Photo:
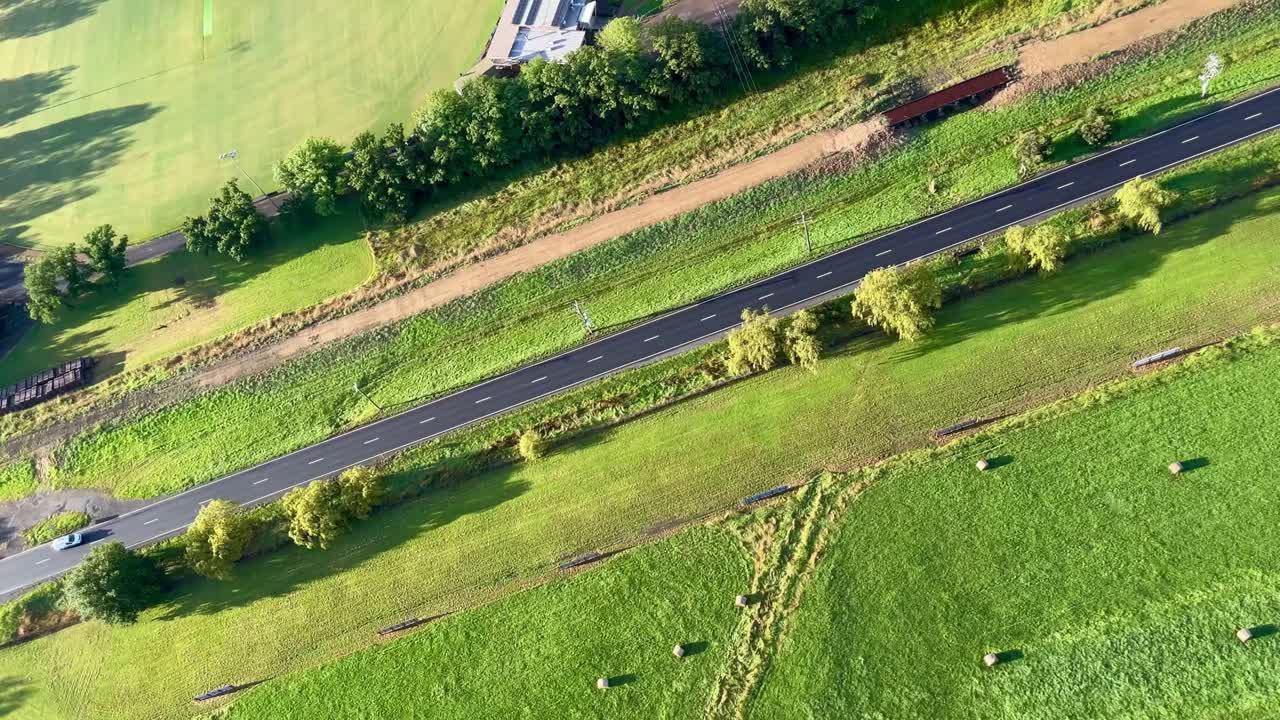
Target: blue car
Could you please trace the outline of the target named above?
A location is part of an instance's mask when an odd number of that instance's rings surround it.
[[[52,549],[58,551],[65,550],[80,545],[83,539],[81,533],[72,533],[56,539],[51,543]]]

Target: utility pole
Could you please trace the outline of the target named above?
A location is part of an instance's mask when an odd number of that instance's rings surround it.
[[[238,150],[234,149],[233,150],[220,154],[218,159],[221,161],[231,160],[239,171],[244,175],[259,192],[261,196],[265,197],[278,213],[280,209],[274,198],[270,197],[265,191],[243,168],[238,162]]]
[[[807,211],[802,211],[800,219],[796,224],[803,227],[806,250],[807,255],[812,255],[812,245],[809,227],[811,221],[807,217]]]
[[[383,408],[377,404],[374,400],[361,389],[358,382],[354,382],[353,385],[353,389],[372,405],[380,412],[382,412]]]
[[[575,311],[579,316],[587,333],[592,334],[596,329],[593,322],[586,312],[581,306],[579,301],[574,300],[573,307]]]

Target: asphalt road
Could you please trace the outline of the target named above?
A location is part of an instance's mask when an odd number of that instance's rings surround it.
[[[589,381],[714,340],[735,326],[744,307],[791,310],[846,293],[870,270],[927,256],[961,243],[1107,193],[1134,176],[1149,174],[1280,127],[1280,92],[1279,88],[1022,184],[739,289],[691,305],[553,357],[491,379],[426,404],[174,496],[87,529],[82,547],[55,553],[46,544],[0,561],[0,596],[70,570],[93,544],[110,539],[134,548],[182,532],[204,502],[223,498],[251,505],[276,499],[293,487],[330,475]]]

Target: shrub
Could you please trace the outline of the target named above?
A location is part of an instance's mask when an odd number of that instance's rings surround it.
[[[527,461],[534,461],[544,457],[547,449],[547,441],[544,435],[535,428],[531,428],[526,430],[520,435],[518,443],[518,451],[521,457]]]
[[[232,565],[240,559],[255,533],[251,518],[242,511],[238,503],[224,500],[213,500],[202,507],[197,516],[186,532],[185,553],[186,562],[190,569],[203,576],[216,579],[224,579],[230,576]]]
[[[1090,145],[1099,145],[1105,142],[1110,136],[1112,128],[1110,114],[1103,109],[1095,106],[1088,109],[1078,124],[1077,130],[1081,138]]]
[[[74,531],[87,525],[91,522],[91,517],[83,512],[66,512],[56,514],[45,519],[23,531],[23,537],[27,545],[31,547],[45,543]]]
[[[164,574],[156,560],[149,556],[130,552],[119,541],[96,546],[78,566],[65,576],[64,587],[66,606],[86,619],[99,619],[110,624],[133,623],[140,612],[158,600],[164,589]]]
[[[775,366],[781,347],[778,335],[779,324],[777,319],[771,317],[767,311],[757,313],[748,308],[743,310],[741,317],[743,323],[728,335],[729,352],[728,369],[732,375],[742,375],[757,371],[766,371]]]
[[[925,263],[913,263],[905,267],[882,268],[873,271],[865,276],[855,291],[851,310],[855,317],[880,327],[886,332],[912,342],[924,336],[932,329],[934,322],[932,311],[942,306],[941,287],[933,270]]]

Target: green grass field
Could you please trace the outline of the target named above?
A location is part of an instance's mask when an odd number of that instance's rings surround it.
[[[37,484],[34,465],[30,460],[13,461],[6,458],[5,464],[0,467],[0,501],[15,500],[29,495],[36,490]]]
[[[359,653],[346,661],[273,685],[270,692],[254,693],[227,713],[228,718],[400,717],[418,712],[434,718],[526,717],[586,718],[591,717],[692,718],[699,715],[724,659],[738,611],[732,603],[748,581],[749,565],[737,540],[727,533],[700,529],[610,561],[605,572],[591,572],[522,593],[477,610],[442,620],[405,640]],[[608,677],[614,688],[603,693],[595,687],[597,677]],[[671,651],[678,642],[687,648],[685,657],[677,661]],[[373,678],[395,679],[368,693]]]
[[[97,376],[130,370],[281,313],[305,307],[359,285],[373,274],[373,259],[356,214],[348,212],[310,230],[295,233],[273,224],[271,235],[241,263],[215,254],[207,257],[180,251],[127,270],[118,288],[103,287],[77,301],[53,325],[37,325],[6,358],[0,369],[0,384],[9,383],[68,359],[90,355],[98,358]]]
[[[990,435],[933,461],[885,473],[857,500],[817,572],[750,716],[755,718],[832,717],[1064,718],[1271,717],[1277,697],[1273,679],[1280,668],[1280,638],[1263,638],[1244,647],[1233,637],[1236,628],[1274,623],[1279,619],[1280,507],[1272,501],[1278,487],[1271,450],[1280,440],[1280,344],[1271,347],[1220,362],[1107,404],[1020,431]],[[982,653],[1019,651],[1024,657],[989,673],[980,668]],[[984,455],[1002,458],[1003,465],[982,475],[971,464]],[[1196,468],[1174,479],[1164,467],[1175,459]]]
[[[835,531],[807,576],[797,610],[777,615],[780,644],[768,645],[763,684],[744,703],[746,718],[1065,718],[1268,717],[1278,694],[1271,679],[1280,668],[1280,637],[1263,637],[1244,647],[1233,638],[1237,627],[1269,625],[1280,616],[1279,510],[1270,450],[1280,439],[1280,344],[1275,333],[1243,339],[1227,352],[1215,350],[1161,376],[1095,391],[936,453],[919,453],[860,476],[871,483],[844,511],[812,516]],[[714,524],[635,551],[623,562],[447,620],[413,637],[251,689],[225,715],[238,720],[327,718],[340,711],[376,717],[427,698],[444,700],[445,717],[721,717],[703,712],[712,682],[672,682],[672,663],[659,657],[665,643],[630,640],[655,635],[670,623],[661,600],[631,606],[632,597],[664,587],[697,619],[733,586],[720,565],[695,552],[717,536]],[[636,674],[635,689],[594,695],[583,687],[601,635],[630,639],[610,644],[612,666],[666,669]],[[730,523],[765,535],[796,506],[841,494],[850,479],[835,476],[822,489]],[[722,615],[706,626],[718,660],[743,641]],[[989,672],[980,667],[985,652],[1022,653],[1020,658]],[[743,566],[747,553],[726,543],[724,565]],[[581,618],[583,630],[569,642],[563,638],[565,617]],[[1193,469],[1174,479],[1163,466],[1176,457]],[[983,474],[972,467],[978,457],[994,457],[999,466]],[[716,669],[731,686],[739,677],[736,665]],[[779,588],[766,586],[765,603],[783,603]]]
[[[0,242],[49,247],[75,241],[93,226],[107,221],[139,241],[175,227],[182,216],[200,211],[219,185],[231,176],[241,179],[234,165],[218,162],[219,153],[238,148],[243,169],[264,186],[272,186],[271,165],[307,135],[330,135],[344,142],[365,129],[408,118],[429,91],[445,87],[478,57],[498,15],[502,0],[463,3],[378,0],[363,3],[293,0],[79,0],[65,3],[30,0],[0,6]]]
[[[643,541],[678,519],[697,517],[776,484],[805,479],[824,467],[845,468],[922,445],[929,431],[968,416],[999,415],[1053,399],[1125,373],[1131,359],[1175,344],[1190,346],[1276,317],[1275,275],[1280,271],[1280,250],[1271,239],[1280,225],[1280,191],[1272,191],[1172,225],[1162,235],[1128,242],[1074,260],[1058,275],[1009,283],[943,308],[936,336],[911,346],[870,338],[855,342],[821,363],[818,375],[782,369],[560,447],[538,464],[497,469],[378,514],[325,553],[291,548],[241,564],[232,583],[193,581],[135,626],[114,628],[91,622],[0,652],[0,681],[10,678],[25,696],[13,718],[181,718],[191,716],[190,696],[228,682],[249,682],[315,666],[368,645],[375,629],[411,615],[430,616],[494,598],[515,587],[554,574],[554,565],[567,556]],[[433,444],[400,456],[392,469],[400,474],[426,471],[439,448]]]

